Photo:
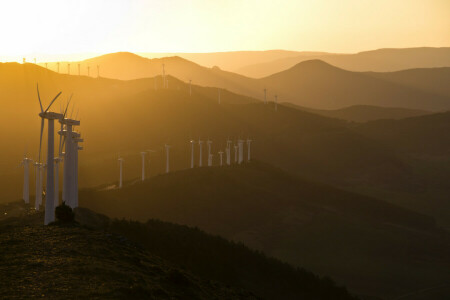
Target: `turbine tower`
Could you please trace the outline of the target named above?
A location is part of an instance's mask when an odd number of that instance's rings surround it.
[[[169,173],[169,151],[171,147],[170,145],[165,144],[166,156],[166,173]]]
[[[220,166],[223,166],[223,154],[224,152],[223,151],[219,151],[218,153],[220,158]]]
[[[47,184],[46,199],[45,218],[44,225],[47,225],[55,220],[54,204],[55,200],[54,189],[54,119],[61,119],[64,115],[57,113],[48,111],[53,103],[59,96],[61,92],[58,93],[50,103],[46,110],[44,111],[40,97],[39,93],[38,84],[37,86],[37,91],[41,112],[39,115],[41,118],[40,145],[39,152],[39,162],[41,155],[42,137],[44,126],[44,122],[46,118],[48,122],[48,135],[47,158]]]
[[[208,159],[210,165],[208,166],[212,166],[213,154],[209,154]]]
[[[119,160],[119,188],[122,188],[123,182],[123,163],[124,159],[120,157],[119,156],[118,162]]]
[[[275,111],[277,111],[278,97],[276,94],[274,97],[275,98],[274,101],[275,107]]]
[[[248,138],[246,141],[247,143],[248,156],[247,160],[250,161],[251,159],[251,142],[253,141]]]
[[[78,134],[78,137],[73,139],[74,153],[73,165],[74,175],[72,181],[72,185],[73,195],[72,193],[73,198],[71,202],[72,202],[74,208],[78,207],[78,152],[84,148],[78,144],[84,141],[83,140],[83,139],[79,137],[80,135]]]
[[[244,149],[243,148],[244,141],[240,139],[238,141],[239,157],[238,163],[241,164],[243,161],[243,153]]]
[[[163,90],[166,86],[165,80],[165,65],[163,62],[162,67],[162,74],[163,86]]]
[[[56,208],[59,204],[59,163],[63,161],[62,157],[60,156],[54,158],[55,168],[55,196],[54,205]]]
[[[35,210],[38,211],[40,207],[40,204],[42,195],[40,187],[40,163],[36,161],[33,165],[34,165],[35,173],[35,182],[36,180],[35,187]]]
[[[235,144],[234,147],[234,162],[237,163],[238,161],[238,150],[239,146]]]
[[[191,97],[192,93],[192,84],[191,86],[192,80],[189,80],[189,94]]]
[[[60,69],[60,64],[61,63],[57,62],[57,73],[59,73]]]
[[[70,75],[70,63],[67,64],[68,71],[68,75]]]
[[[208,150],[208,166],[212,166],[211,153],[211,149],[212,141],[208,138],[207,142]]]
[[[191,148],[191,168],[194,168],[194,146],[195,142],[194,140],[190,140]]]
[[[30,203],[29,202],[29,164],[33,161],[25,156],[24,157],[21,163],[21,164],[24,168],[24,174],[23,193],[23,199],[26,204]]]
[[[266,98],[267,94],[267,90],[265,87],[263,91],[264,91],[264,104],[267,104],[267,96]]]
[[[141,181],[144,181],[145,179],[145,155],[148,153],[144,151],[139,154],[141,154],[142,166],[141,177]]]
[[[227,164],[230,165],[231,165],[231,147],[232,141],[228,139],[227,138],[226,144],[227,142],[226,152],[227,160]]]
[[[199,167],[202,167],[202,149],[203,141],[199,139],[198,144],[199,142]]]

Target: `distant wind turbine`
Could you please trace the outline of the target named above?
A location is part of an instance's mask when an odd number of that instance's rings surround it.
[[[238,141],[239,153],[239,157],[238,162],[240,165],[243,161],[243,150],[244,152],[243,145],[244,141],[240,139]]]
[[[61,72],[60,71],[60,64],[61,63],[57,62],[57,73]]]
[[[191,168],[194,168],[194,146],[195,142],[194,140],[190,140],[191,148]]]
[[[70,75],[70,63],[67,64],[68,71],[68,75]]]
[[[141,154],[142,164],[141,179],[143,182],[145,179],[145,155],[148,153],[144,151],[139,154]]]
[[[208,150],[208,166],[212,166],[212,162],[210,158],[211,158],[211,149],[212,141],[208,138],[207,142]]]
[[[268,89],[264,88],[264,104],[267,104],[267,96],[266,98],[267,94],[267,90]]]
[[[238,145],[234,145],[234,153],[235,163],[239,162],[238,161],[238,150],[239,146]]]
[[[193,80],[189,80],[189,94],[191,97],[192,93],[192,83],[191,85],[192,81]]]
[[[224,152],[223,151],[219,151],[218,153],[220,158],[220,166],[223,166],[223,154]]]
[[[81,70],[80,67],[81,67],[79,63],[78,64],[78,76],[82,75],[81,74]]]
[[[22,197],[25,203],[28,204],[29,202],[29,164],[33,161],[25,156],[24,157],[21,163],[21,164],[24,168],[24,174],[23,193],[23,197]]]
[[[274,101],[275,107],[275,111],[277,111],[278,97],[276,94],[274,97],[275,98]]]
[[[228,139],[227,140],[227,145],[226,149],[227,163],[229,165],[231,165],[231,147],[232,141]]]
[[[123,176],[123,163],[124,159],[120,157],[118,160],[119,162],[119,188],[122,188]]]
[[[165,144],[166,156],[166,173],[169,173],[169,151],[171,147],[170,145]]]
[[[252,140],[248,139],[246,140],[247,144],[248,156],[247,160],[250,161],[251,159],[251,144]]]
[[[202,167],[202,149],[203,141],[201,140],[198,141],[199,147],[199,167]]]
[[[33,165],[34,165],[35,173],[35,210],[38,211],[40,207],[40,205],[42,194],[40,186],[41,186],[40,177],[40,163],[37,161],[35,161]]]

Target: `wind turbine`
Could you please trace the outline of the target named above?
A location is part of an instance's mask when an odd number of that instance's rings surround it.
[[[228,139],[227,138],[226,144],[227,142],[226,152],[227,160],[227,164],[230,165],[231,165],[231,147],[232,141]]]
[[[60,69],[60,64],[61,63],[57,62],[57,73],[59,73]]]
[[[97,78],[100,78],[100,72],[99,74],[100,67],[101,66],[97,65]]]
[[[169,151],[171,147],[170,145],[165,144],[166,156],[166,173],[169,173]]]
[[[190,140],[191,148],[191,168],[194,168],[194,146],[195,142],[194,140]]]
[[[54,158],[55,168],[55,196],[54,205],[56,208],[59,204],[59,163],[63,161],[62,157],[60,156]]]
[[[90,66],[88,66],[87,69],[87,75],[89,78],[90,74]]]
[[[267,94],[267,90],[265,87],[263,91],[264,91],[264,104],[267,104],[267,96],[266,98]]]
[[[46,61],[45,66],[45,68],[48,69],[48,63]]]
[[[144,181],[145,179],[145,155],[148,153],[144,151],[139,154],[141,154],[142,166],[141,177],[141,181]]]
[[[49,112],[50,107],[59,96],[63,92],[59,92],[50,103],[44,112],[40,98],[38,84],[37,86],[37,91],[41,112],[39,115],[41,118],[40,145],[39,150],[39,161],[40,163],[42,141],[42,137],[44,126],[44,122],[46,118],[48,122],[48,136],[47,159],[47,184],[46,199],[45,218],[44,225],[48,225],[49,223],[54,221],[55,217],[54,206],[55,199],[54,198],[54,119],[61,119],[63,115],[58,113],[53,112]]]
[[[163,86],[163,90],[166,86],[165,81],[165,65],[163,62],[162,67],[162,74]]]
[[[82,75],[81,74],[80,68],[80,64],[78,62],[78,76]]]
[[[238,150],[239,146],[235,144],[234,147],[234,158],[236,164],[238,161]]]
[[[219,151],[218,153],[220,157],[220,166],[223,166],[223,154],[224,152],[223,151]]]
[[[122,177],[123,173],[123,163],[124,159],[120,157],[119,156],[118,162],[119,160],[119,188],[122,188],[123,176]]]
[[[73,198],[71,202],[72,202],[73,208],[79,207],[78,206],[78,152],[84,148],[78,144],[84,141],[83,140],[83,139],[79,137],[73,139],[74,152],[73,167],[74,174],[72,181],[72,185],[73,195],[72,193]]]
[[[70,75],[70,63],[67,64],[68,71],[68,75]]]
[[[26,204],[30,203],[29,202],[29,164],[33,161],[25,156],[24,157],[21,163],[21,164],[24,168],[24,174],[23,193],[23,199]]]
[[[189,94],[191,97],[192,93],[192,84],[191,86],[192,80],[189,80]]]
[[[253,141],[248,138],[246,141],[247,142],[248,158],[247,160],[250,161],[251,159],[251,142]]]
[[[278,97],[276,94],[274,97],[275,111],[277,111],[277,107]]]
[[[211,154],[213,153],[209,154],[208,159],[210,166],[212,166],[213,154]]]
[[[199,139],[198,144],[199,142],[199,167],[202,167],[202,149],[203,141]]]
[[[36,180],[35,187],[35,210],[38,211],[40,207],[40,205],[42,194],[40,186],[41,186],[40,179],[40,167],[39,169],[40,164],[39,162],[35,161],[33,165],[34,165],[35,173],[35,182]]]
[[[238,162],[240,165],[243,161],[243,150],[244,152],[243,145],[244,141],[240,139],[238,140],[239,156]]]
[[[211,149],[212,141],[208,138],[207,142],[208,150],[208,166],[212,166],[211,153]]]

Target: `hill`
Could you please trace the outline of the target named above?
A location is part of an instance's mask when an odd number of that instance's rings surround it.
[[[300,63],[285,71],[260,79],[265,86],[275,87],[282,101],[318,109],[339,109],[343,107],[357,105],[366,105],[390,107],[399,107],[424,110],[445,110],[450,109],[450,97],[432,94],[415,87],[408,87],[371,76],[364,73],[347,71],[330,65],[320,60],[311,60]]]
[[[281,104],[282,105],[328,117],[340,119],[352,122],[364,122],[382,119],[401,119],[423,115],[429,114],[430,112],[422,110],[415,110],[403,108],[383,107],[364,105],[357,105],[335,110],[325,110],[313,109],[299,106],[286,102]]]
[[[169,57],[153,59],[144,58],[131,53],[121,52],[104,55],[80,62],[73,62],[72,65],[80,64],[82,70],[81,74],[86,75],[88,65],[93,70],[100,66],[100,75],[103,77],[124,80],[131,80],[161,75],[164,63],[165,72],[185,82],[191,81],[197,85],[227,89],[232,92],[262,100],[264,95],[263,90],[267,88],[267,98],[273,101],[275,93],[280,96],[279,100],[318,109],[337,109],[353,105],[369,105],[395,107],[403,107],[412,109],[437,110],[446,110],[450,108],[450,96],[438,94],[415,87],[413,82],[409,85],[402,84],[377,78],[376,74],[366,74],[359,72],[351,72],[340,69],[318,60],[305,61],[285,71],[260,79],[253,79],[235,73],[224,71],[217,67],[207,68],[194,63],[180,57]],[[162,80],[158,80],[155,87],[159,88],[163,86]],[[49,63],[50,70],[56,70],[55,63]],[[65,62],[61,65],[67,68]]]
[[[10,272],[4,279],[9,283],[1,287],[2,296],[16,298],[45,297],[50,298],[71,297],[76,298],[83,297],[107,299],[125,298],[190,299],[297,299],[354,299],[345,289],[336,287],[330,279],[322,279],[307,271],[293,267],[250,250],[244,246],[226,241],[222,238],[205,234],[199,230],[150,219],[147,223],[112,220],[83,208],[74,210],[79,224],[42,226],[42,213],[27,212],[28,216],[17,216],[17,210],[27,210],[26,206],[14,203],[0,207],[3,216],[6,208],[10,214],[16,213],[16,217],[4,218],[0,223],[0,243],[7,246],[1,255],[0,270]],[[13,270],[8,269],[13,264]]]
[[[348,286],[352,293],[391,298],[424,287],[435,285],[449,279],[448,274],[450,241],[448,233],[436,228],[432,219],[423,215],[374,199],[295,177],[269,166],[259,163],[251,163],[236,167],[197,168],[154,177],[144,182],[129,185],[120,190],[84,191],[80,194],[80,204],[112,216],[145,220],[152,218],[198,227],[203,230],[229,238],[293,264],[309,269],[319,274],[327,274],[339,283]]]
[[[322,60],[337,67],[351,71],[362,72],[372,71],[375,72],[390,72],[408,69],[450,67],[450,47],[435,48],[427,47],[419,48],[381,49],[361,52],[353,54],[336,54],[328,53],[308,56],[300,55],[281,58],[268,62],[256,64],[249,63],[247,66],[234,70],[237,73],[254,78],[260,78],[286,70],[303,61],[314,59]]]

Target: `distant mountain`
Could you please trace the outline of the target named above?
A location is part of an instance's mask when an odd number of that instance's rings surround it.
[[[309,56],[327,54],[323,52],[305,52],[281,50],[270,50],[266,51],[240,51],[222,52],[200,53],[137,53],[137,54],[147,58],[160,58],[165,57],[178,56],[209,68],[212,67],[217,66],[225,70],[234,71],[250,64],[255,64],[267,62],[282,58],[293,57],[300,55]]]
[[[278,169],[256,162],[239,166],[206,168],[197,168],[154,177],[144,182],[128,185],[121,189],[113,189],[102,191],[83,191],[79,197],[82,205],[115,217],[142,220],[155,218],[196,227],[238,241],[288,262],[311,270],[319,274],[327,274],[340,283],[348,286],[353,293],[386,298],[392,298],[423,287],[435,285],[449,279],[447,269],[450,262],[450,235],[436,228],[432,219],[423,215],[371,198],[347,192],[328,186],[292,176]]]
[[[429,114],[430,112],[422,110],[415,110],[403,108],[373,106],[365,105],[357,105],[335,110],[325,110],[313,109],[299,106],[286,102],[281,104],[283,105],[328,117],[346,120],[353,122],[364,122],[382,119],[401,119]]]
[[[427,68],[450,67],[450,47],[436,48],[424,47],[423,48],[381,49],[361,52],[354,54],[330,54],[330,53],[315,55],[299,55],[296,57],[287,57],[264,63],[254,64],[249,63],[247,66],[234,70],[235,72],[249,77],[260,78],[286,70],[303,61],[314,59],[318,59],[343,69],[354,71],[365,72],[369,71],[378,72],[387,72],[418,68]]]
[[[242,299],[355,299],[344,288],[338,287],[328,278],[320,278],[312,273],[286,264],[251,250],[241,244],[232,243],[220,237],[208,235],[200,230],[150,219],[146,224],[136,222],[113,220],[83,208],[75,208],[75,218],[78,224],[42,226],[43,214],[32,211],[24,204],[10,203],[0,206],[0,244],[9,246],[1,253],[0,270],[8,270],[0,289],[4,298],[35,298],[43,295],[47,298],[79,298],[112,299]]]
[[[227,89],[232,92],[263,100],[263,91],[266,87],[268,100],[273,100],[276,93],[281,101],[317,109],[339,109],[347,106],[358,105],[367,105],[393,107],[403,107],[411,109],[428,110],[445,110],[450,109],[450,96],[446,94],[438,94],[433,87],[439,84],[432,82],[424,87],[416,84],[420,76],[415,79],[405,79],[409,84],[403,83],[401,74],[396,76],[397,80],[387,80],[387,76],[346,71],[332,66],[320,60],[305,61],[285,71],[258,80],[250,78],[216,68],[206,68],[179,57],[170,57],[155,59],[147,59],[131,53],[113,53],[80,62],[81,68],[86,75],[88,65],[91,69],[90,75],[97,74],[92,72],[99,64],[101,77],[130,80],[161,75],[164,63],[166,73],[185,82],[191,81],[197,85]],[[162,81],[157,81],[156,88],[162,88]],[[50,64],[49,68],[56,70],[55,64]],[[385,76],[382,80],[378,76]],[[439,74],[433,76],[439,78]]]
[[[337,109],[348,106],[359,105],[366,105],[392,107],[400,107],[425,110],[445,110],[450,109],[450,97],[432,94],[415,87],[406,86],[380,79],[364,73],[347,71],[330,65],[320,60],[310,60],[298,64],[287,70],[258,80],[266,86],[275,88],[282,101],[289,102],[303,106],[319,109]]]

